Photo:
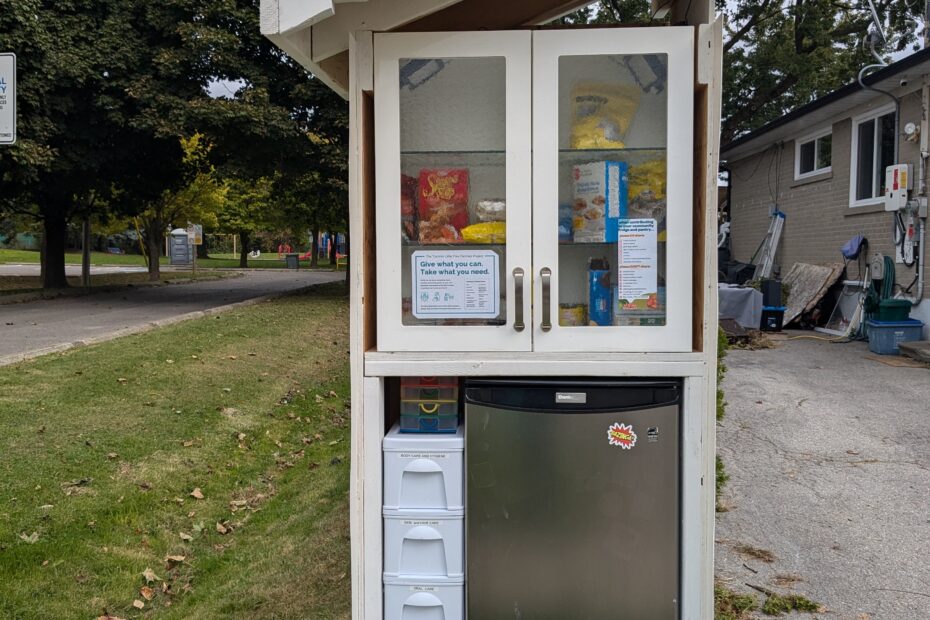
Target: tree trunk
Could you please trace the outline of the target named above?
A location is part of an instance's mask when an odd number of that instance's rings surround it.
[[[202,241],[201,245],[195,246],[197,258],[205,259],[209,259],[208,250],[208,238],[205,233],[202,237]]]
[[[240,243],[239,252],[239,268],[248,268],[249,242],[249,233],[244,231],[239,231],[239,238]]]
[[[43,219],[44,231],[44,253],[42,269],[42,288],[68,288],[68,284],[65,272],[65,249],[67,237],[67,220],[58,213],[44,215]]]
[[[314,227],[311,231],[312,238],[311,245],[311,255],[310,268],[318,268],[319,241],[319,236],[320,234],[319,227]]]
[[[329,256],[330,264],[333,269],[336,269],[337,241],[337,233],[330,233],[330,241]]]
[[[145,235],[146,247],[148,258],[148,272],[150,281],[158,281],[160,278],[160,262],[161,250],[164,238],[164,226],[160,220],[155,219],[150,221]]]

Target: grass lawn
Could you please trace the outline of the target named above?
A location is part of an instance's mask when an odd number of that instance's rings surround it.
[[[122,618],[314,618],[330,620],[350,617],[348,532],[349,404],[347,305],[341,284],[320,286],[306,293],[101,344],[0,368],[0,617],[6,619],[95,618],[106,613]]]
[[[97,265],[125,265],[142,266],[146,264],[142,255],[128,254],[121,255],[99,252],[91,252],[91,263]],[[0,263],[40,263],[40,256],[38,251],[0,249]],[[198,268],[239,268],[239,259],[237,255],[217,253],[206,259],[198,259],[197,264]],[[264,254],[259,258],[248,258],[248,268],[286,268],[284,259],[278,259],[276,254]],[[66,264],[81,264],[82,258],[80,252],[66,254]],[[320,259],[318,268],[325,269],[330,269],[331,265],[328,259]],[[160,265],[169,265],[170,261],[167,257],[160,257]],[[300,260],[301,268],[308,268],[310,260]]]

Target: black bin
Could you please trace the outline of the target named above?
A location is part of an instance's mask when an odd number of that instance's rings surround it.
[[[289,253],[285,255],[286,267],[289,269],[299,269],[299,255],[296,253]]]
[[[761,280],[761,291],[763,295],[763,307],[780,307],[782,302],[782,286],[780,281],[771,279]]]
[[[784,314],[786,309],[784,306],[763,306],[760,324],[760,330],[768,332],[780,332],[783,327]]]

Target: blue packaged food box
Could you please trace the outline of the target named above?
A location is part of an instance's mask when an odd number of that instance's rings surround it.
[[[572,170],[573,181],[572,224],[573,242],[578,243],[617,242],[618,220],[627,216],[628,168],[626,162],[612,161],[601,161],[575,165]]]

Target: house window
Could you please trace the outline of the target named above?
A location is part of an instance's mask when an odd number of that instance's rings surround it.
[[[852,132],[850,205],[854,207],[874,204],[884,195],[885,171],[886,167],[895,163],[896,136],[895,129],[895,108],[884,108],[869,115],[854,119]]]
[[[795,143],[795,179],[800,179],[825,173],[831,171],[832,147],[832,129],[828,129],[799,139]]]

